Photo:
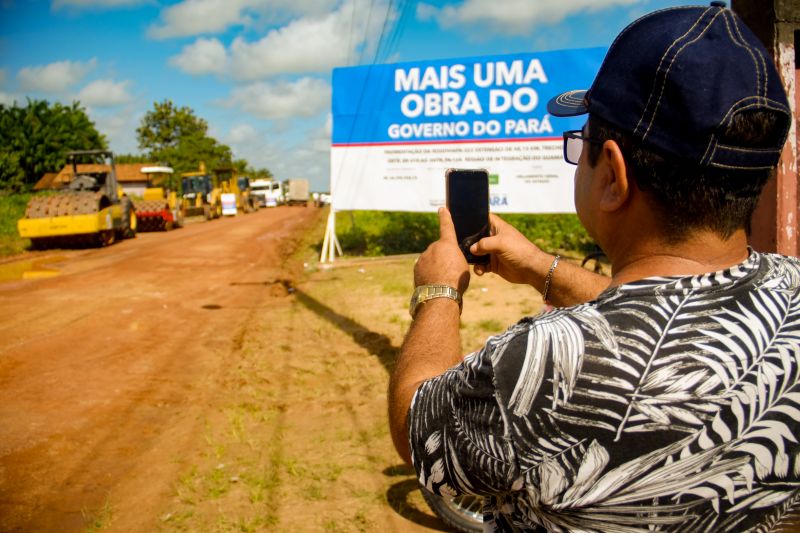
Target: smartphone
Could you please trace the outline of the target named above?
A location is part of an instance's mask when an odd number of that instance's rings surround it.
[[[488,172],[483,169],[448,169],[446,173],[446,202],[454,223],[459,246],[469,264],[488,264],[490,260],[490,255],[476,256],[469,252],[470,246],[482,238],[490,235],[489,214],[489,181]]]

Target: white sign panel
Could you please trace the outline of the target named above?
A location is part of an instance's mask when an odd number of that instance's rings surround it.
[[[335,69],[333,75],[333,130],[331,156],[331,187],[334,210],[386,210],[430,212],[445,203],[444,174],[447,168],[486,168],[490,173],[492,211],[503,213],[540,213],[573,212],[573,166],[563,162],[561,132],[570,129],[580,129],[586,117],[568,119],[552,117],[546,112],[546,101],[565,90],[589,87],[606,51],[602,48],[357,67]]]

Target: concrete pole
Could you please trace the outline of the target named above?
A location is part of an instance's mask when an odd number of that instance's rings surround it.
[[[800,3],[796,0],[732,0],[732,7],[763,42],[777,64],[793,110],[794,121],[775,176],[766,186],[752,220],[751,246],[757,250],[795,256],[800,256],[798,232],[798,199],[798,131],[797,122],[800,105],[800,60]]]

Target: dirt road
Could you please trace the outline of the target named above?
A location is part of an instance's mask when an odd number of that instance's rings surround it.
[[[0,531],[305,530],[360,530],[419,531],[441,528],[439,523],[410,496],[415,484],[392,452],[384,421],[386,372],[401,331],[389,338],[369,331],[333,311],[330,304],[301,284],[302,261],[286,261],[310,229],[319,230],[322,213],[317,209],[280,207],[234,218],[195,224],[167,233],[148,233],[105,249],[40,252],[29,256],[55,270],[53,277],[0,282]],[[344,367],[326,357],[333,352],[357,361]]]

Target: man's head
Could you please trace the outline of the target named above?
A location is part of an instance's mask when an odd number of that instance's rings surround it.
[[[715,5],[667,9],[647,15],[628,26],[613,43],[589,91],[570,91],[551,100],[547,110],[555,116],[571,116],[588,113],[587,133],[594,139],[611,139],[618,143],[633,181],[647,193],[667,224],[665,237],[681,241],[692,228],[708,228],[725,237],[747,224],[761,189],[777,163],[789,129],[791,113],[778,73],[765,48],[732,11]],[[602,144],[586,143],[591,166],[596,163]]]

